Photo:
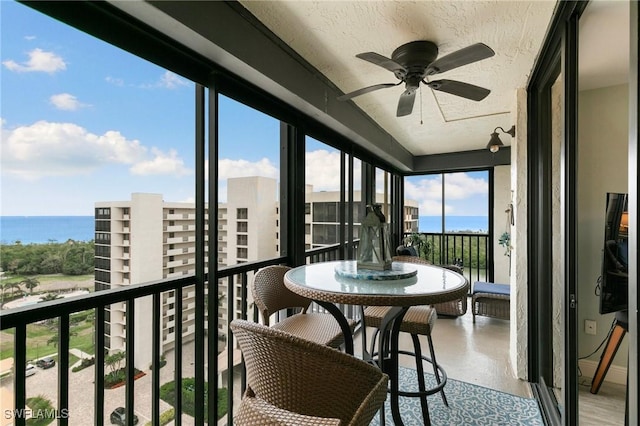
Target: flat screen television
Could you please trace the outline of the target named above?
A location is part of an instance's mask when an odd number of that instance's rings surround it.
[[[600,290],[600,298],[599,313],[604,314],[626,310],[628,306],[628,225],[627,216],[628,206],[627,202],[628,196],[623,193],[608,193],[606,202],[605,228]]]

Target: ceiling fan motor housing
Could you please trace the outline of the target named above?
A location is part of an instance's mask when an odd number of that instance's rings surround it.
[[[422,78],[424,72],[429,65],[436,60],[438,53],[438,47],[433,43],[429,41],[413,41],[400,46],[393,51],[391,58],[392,59],[399,64],[405,67],[407,71],[406,75],[417,74]]]

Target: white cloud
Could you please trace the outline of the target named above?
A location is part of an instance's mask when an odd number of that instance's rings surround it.
[[[173,73],[167,70],[160,79],[159,84],[162,87],[169,89],[174,89],[183,86],[189,86],[190,84],[184,79]]]
[[[169,71],[165,71],[159,79],[159,80],[154,83],[150,84],[144,84],[139,87],[146,89],[155,89],[159,88],[172,90],[181,87],[189,86],[191,84],[189,82],[176,74]]]
[[[110,77],[112,76],[107,76],[104,80],[113,85],[120,87],[124,86],[124,80],[120,78]]]
[[[156,156],[149,160],[140,162],[131,167],[132,174],[137,175],[168,175],[182,176],[191,174],[191,170],[185,167],[184,162],[178,155],[176,151],[172,149],[168,153],[164,153],[156,148],[152,148],[152,153]]]
[[[53,95],[50,98],[50,103],[54,105],[57,109],[69,111],[74,111],[84,107],[88,107],[89,105],[79,102],[76,97],[68,93],[63,93],[59,94]]]
[[[306,153],[305,176],[306,184],[313,185],[313,191],[338,191],[340,188],[340,153],[337,151],[329,151],[321,149],[312,151]],[[361,174],[361,165],[360,161],[354,161],[354,186],[359,189]]]
[[[106,166],[117,165],[131,166],[131,172],[137,174],[166,174],[181,175],[187,173],[182,161],[174,151],[165,154],[154,148],[150,150],[137,140],[130,140],[117,131],[108,131],[101,135],[96,135],[73,123],[60,123],[39,121],[31,125],[8,129],[2,128],[2,173],[29,180],[35,180],[50,176],[69,176],[86,175]]]
[[[488,183],[485,179],[472,177],[466,173],[452,173],[445,176],[445,214],[468,214],[472,212],[477,215],[477,209],[483,207],[472,201],[467,205],[461,204],[475,196],[486,196],[488,193]],[[420,215],[440,215],[442,208],[442,194],[441,179],[432,177],[415,180],[405,180],[405,196],[409,199],[418,201],[419,207]]]
[[[218,170],[219,180],[225,180],[229,178],[240,177],[260,176],[278,179],[279,175],[279,170],[268,158],[264,158],[256,162],[252,162],[245,160],[220,159],[218,165],[219,169]]]
[[[488,183],[485,179],[479,178],[473,178],[466,173],[454,173],[446,176],[445,183],[445,191],[447,199],[462,199],[467,198],[473,195],[477,195],[488,194]]]
[[[18,63],[13,60],[9,60],[3,61],[4,66],[11,71],[20,72],[46,72],[51,74],[66,69],[66,64],[62,58],[54,53],[41,50],[43,49],[36,48],[28,53],[29,59],[21,64]]]

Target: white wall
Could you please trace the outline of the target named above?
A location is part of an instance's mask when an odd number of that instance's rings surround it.
[[[132,236],[130,241],[131,259],[131,283],[136,284],[163,279],[163,199],[161,194],[133,193],[131,197],[131,219],[130,224],[132,231]],[[141,370],[147,369],[151,362],[151,352],[148,348],[152,348],[152,296],[135,299],[134,347],[135,345],[134,365]],[[180,330],[182,326],[178,325],[175,329]]]
[[[590,354],[606,336],[613,319],[613,314],[600,315],[598,310],[599,306],[599,298],[594,293],[597,280],[601,273],[602,251],[604,235],[606,192],[628,192],[628,86],[625,84],[611,87],[580,92],[579,99],[578,230],[578,318],[579,334],[578,343],[580,357]],[[628,349],[626,338],[612,364],[626,368]],[[597,334],[593,336],[584,333],[584,319],[597,320]],[[601,350],[589,358],[593,365],[599,361]],[[606,377],[612,381],[616,380],[611,371]],[[588,372],[582,372],[589,376]]]
[[[494,243],[494,282],[508,284],[510,283],[510,268],[509,270],[510,257],[505,255],[505,247],[498,244],[498,240],[504,232],[512,232],[506,211],[511,202],[511,196],[510,165],[494,167]]]

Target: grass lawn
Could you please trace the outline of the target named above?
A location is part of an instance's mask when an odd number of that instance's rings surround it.
[[[80,282],[94,279],[94,274],[77,275],[49,274],[45,275],[41,275],[29,276],[37,278],[40,283],[47,283],[64,281],[67,282]],[[7,278],[3,278],[2,282],[3,281],[7,283],[15,283],[20,282],[28,276],[15,275]],[[37,293],[38,286],[33,290]]]
[[[80,275],[73,275],[53,274],[50,275],[38,275],[37,277],[40,283],[45,283],[63,281],[71,281],[69,282],[81,281],[94,280],[94,274]]]
[[[57,334],[57,325],[52,325],[38,324],[34,323],[27,326],[27,359],[30,360],[57,353],[57,346],[52,343],[48,343],[49,339]],[[93,325],[91,320],[86,320],[70,326],[71,335],[69,347],[79,349],[89,354],[93,355],[95,351],[93,340]],[[0,359],[3,359],[14,356],[14,329],[3,330],[0,336]],[[74,363],[78,359],[74,357]]]

